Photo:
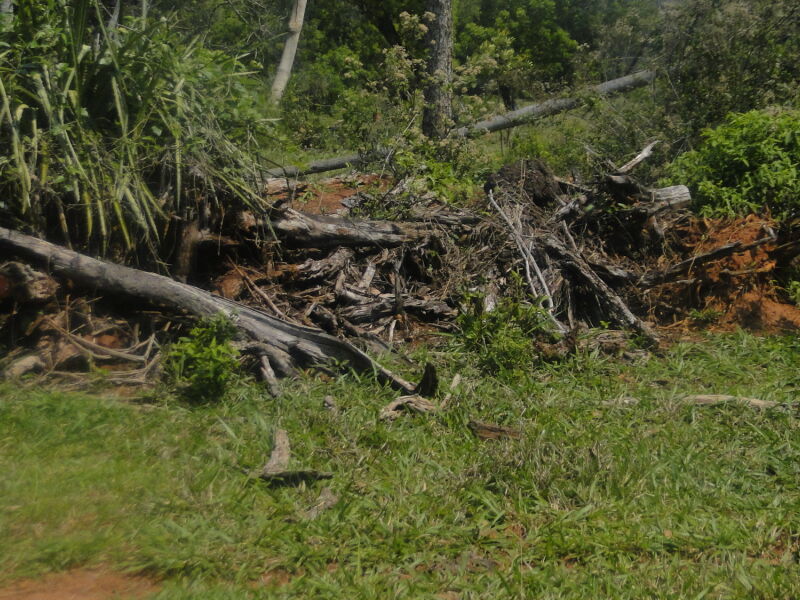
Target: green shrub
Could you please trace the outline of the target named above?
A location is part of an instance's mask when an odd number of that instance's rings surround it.
[[[176,388],[185,399],[196,402],[204,402],[221,399],[225,396],[228,386],[236,377],[238,368],[237,351],[230,343],[235,334],[235,328],[226,317],[220,315],[213,318],[202,319],[190,332],[189,337],[183,337],[170,347],[164,362],[164,371],[167,381]]]
[[[692,190],[696,209],[705,216],[728,216],[769,211],[778,219],[785,220],[796,216],[800,207],[800,111],[771,109],[730,115],[723,124],[715,129],[705,130],[701,147],[679,157],[670,168],[671,182],[688,184]]]
[[[458,316],[457,322],[460,332],[457,338],[457,344],[467,351],[475,353],[479,367],[488,373],[512,376],[517,373],[530,369],[535,354],[534,336],[548,332],[548,320],[542,308],[513,298],[503,298],[493,310],[488,312],[484,310],[484,298],[479,295],[470,295],[467,299],[468,308]]]

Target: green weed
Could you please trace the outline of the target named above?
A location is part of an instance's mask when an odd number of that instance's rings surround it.
[[[225,316],[219,315],[217,317],[203,319],[190,332],[188,337],[182,337],[168,349],[164,362],[164,371],[168,382],[187,400],[198,402],[221,399],[225,396],[228,387],[238,375],[237,351],[230,343],[236,332],[232,323]]]

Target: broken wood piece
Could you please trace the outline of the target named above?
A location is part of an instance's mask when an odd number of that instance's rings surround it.
[[[0,278],[2,278],[2,285],[0,285],[0,299],[12,296],[20,303],[41,303],[46,302],[54,298],[58,288],[57,282],[47,275],[35,270],[28,265],[13,260],[0,265]]]
[[[3,373],[3,377],[7,379],[17,379],[29,373],[42,371],[47,367],[42,357],[36,354],[32,354],[15,360],[4,369]]]
[[[690,191],[688,187],[684,185],[676,185],[657,189],[652,191],[653,202],[648,208],[648,215],[654,215],[667,210],[676,210],[689,206],[692,200]]]
[[[301,482],[332,478],[332,474],[311,470],[288,470],[291,453],[290,444],[287,432],[282,429],[276,429],[274,436],[274,446],[269,459],[258,475],[261,479],[271,483],[293,485]]]
[[[617,169],[615,174],[620,175],[626,174],[632,170],[651,155],[653,148],[659,143],[659,140],[655,140],[647,145],[639,154],[630,161],[621,167]]]
[[[330,487],[324,487],[321,491],[319,496],[315,504],[307,510],[301,513],[302,518],[309,520],[315,519],[323,512],[331,508],[339,501],[339,497],[332,491]]]
[[[269,359],[266,355],[262,354],[260,357],[260,371],[263,379],[271,396],[277,398],[280,394],[280,390],[275,372],[270,364]]]
[[[273,447],[269,460],[262,469],[261,476],[268,476],[285,471],[288,467],[291,455],[291,449],[288,434],[284,429],[277,429],[274,434]]]
[[[399,397],[391,402],[380,411],[379,419],[391,421],[397,419],[403,412],[407,412],[423,414],[432,412],[437,410],[436,406],[430,401],[416,394]]]
[[[736,403],[745,404],[755,408],[763,409],[774,408],[780,404],[773,401],[769,401],[753,398],[743,397],[728,395],[720,395],[712,394],[710,395],[693,395],[685,396],[683,400],[691,404],[705,406],[715,406],[725,404]]]
[[[433,396],[437,391],[439,382],[435,367],[432,363],[426,363],[424,369],[422,377],[421,377],[414,394],[426,397]]]
[[[470,420],[467,427],[479,438],[484,439],[502,439],[506,438],[517,439],[521,438],[522,433],[520,430],[505,426]]]
[[[462,378],[460,374],[456,374],[453,378],[448,391],[444,398],[440,404],[440,411],[447,407],[460,383]]]
[[[333,275],[343,272],[347,265],[354,256],[354,252],[351,248],[340,247],[323,259],[315,260],[309,259],[298,267],[298,273],[301,280],[306,281],[321,279],[327,279]]]

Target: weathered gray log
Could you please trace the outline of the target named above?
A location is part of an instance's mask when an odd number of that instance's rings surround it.
[[[294,166],[291,165],[278,167],[265,171],[264,175],[268,177],[281,177],[292,178],[307,175],[320,173],[347,168],[356,168],[377,160],[382,160],[391,153],[390,149],[384,148],[379,148],[373,152],[353,154],[316,161],[309,163],[306,167]]]
[[[653,190],[652,194],[653,198],[653,204],[648,207],[648,214],[653,215],[668,210],[674,210],[686,207],[690,204],[692,199],[690,191],[688,187],[684,185],[677,185]]]
[[[457,129],[455,133],[461,137],[477,135],[488,132],[493,132],[518,126],[529,122],[535,119],[568,111],[580,106],[584,101],[581,96],[570,98],[552,99],[544,102],[535,104],[479,122],[473,125]],[[606,96],[626,91],[646,85],[654,80],[656,74],[652,71],[642,71],[631,75],[608,81],[589,88],[588,92],[601,96]]]
[[[367,246],[390,247],[423,240],[430,236],[432,230],[424,224],[367,220],[355,220],[344,217],[324,215],[310,215],[291,209],[285,209],[271,221],[271,227],[276,234],[287,246],[323,249],[338,247],[362,247]]]
[[[313,328],[292,324],[249,307],[211,294],[192,286],[158,275],[98,260],[21,233],[0,227],[0,248],[47,265],[52,273],[69,278],[83,286],[105,293],[116,294],[191,313],[197,316],[209,316],[221,313],[229,317],[242,334],[263,346],[271,362],[273,355],[284,358],[289,357],[297,364],[316,364],[327,361],[337,361],[362,372],[374,372],[377,377],[404,391],[413,392],[415,386],[381,366],[364,353],[350,344]],[[284,372],[287,366],[283,364],[272,364],[276,371]]]

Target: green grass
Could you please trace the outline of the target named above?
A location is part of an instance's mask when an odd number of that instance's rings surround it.
[[[240,389],[226,403],[190,407],[171,400],[145,406],[102,397],[0,386],[0,582],[74,566],[103,564],[164,579],[160,598],[300,597],[305,598],[434,598],[447,592],[458,598],[787,598],[800,596],[800,435],[795,403],[800,387],[800,343],[797,338],[760,338],[739,334],[674,346],[662,356],[635,366],[588,354],[561,365],[536,367],[524,381],[482,379],[470,366],[470,357],[444,353],[434,357],[448,376],[460,371],[465,380],[448,409],[434,417],[410,417],[386,424],[377,419],[380,408],[396,395],[367,379],[305,380],[290,384],[284,397],[274,401],[253,387]],[[326,483],[272,489],[245,474],[266,462],[275,427],[286,428],[293,444],[293,466],[331,471],[339,503],[312,521],[302,517]],[[742,406],[692,407],[679,400],[686,393],[729,393],[778,401],[789,406],[763,411]],[[478,442],[465,426],[470,418],[512,425],[524,430],[521,440]],[[287,584],[253,585],[268,571],[290,574]],[[324,395],[333,395],[342,409],[338,417],[321,408]]]

